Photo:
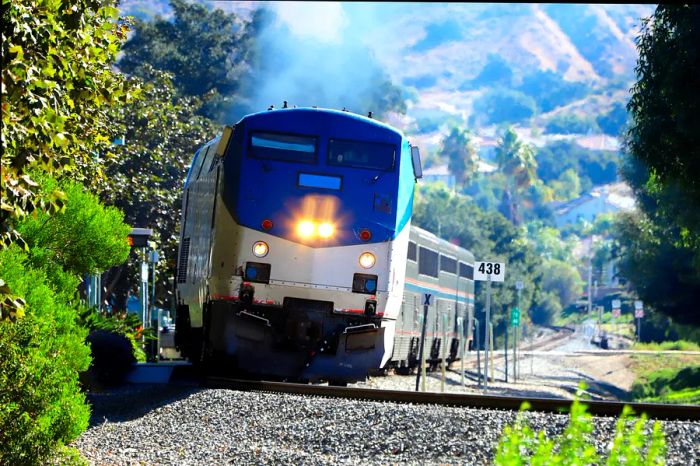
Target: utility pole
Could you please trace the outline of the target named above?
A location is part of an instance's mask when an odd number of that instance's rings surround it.
[[[592,310],[592,267],[590,258],[589,257],[588,272],[588,316],[590,317]]]

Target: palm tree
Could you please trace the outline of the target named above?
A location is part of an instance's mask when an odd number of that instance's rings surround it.
[[[440,157],[447,157],[449,171],[455,176],[456,184],[463,188],[464,185],[476,171],[478,158],[477,153],[470,135],[467,130],[463,130],[457,127],[453,127],[450,133],[443,139],[439,153]]]
[[[504,201],[506,209],[506,217],[514,224],[519,225],[522,220],[519,214],[519,194],[536,180],[536,171],[537,165],[533,148],[519,140],[513,128],[509,127],[499,141],[496,151],[496,158],[499,168],[508,178],[504,194]]]

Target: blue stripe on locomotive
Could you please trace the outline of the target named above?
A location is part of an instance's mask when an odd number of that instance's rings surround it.
[[[262,220],[270,218],[274,226],[268,233],[294,241],[294,231],[290,226],[295,212],[301,209],[302,198],[308,194],[332,196],[337,198],[339,206],[335,220],[344,222],[342,233],[332,240],[323,242],[323,246],[336,246],[362,243],[358,236],[360,229],[369,228],[372,233],[371,243],[392,240],[406,227],[412,212],[414,178],[409,144],[398,131],[385,124],[354,114],[332,110],[303,108],[269,111],[248,115],[238,122],[224,162],[225,180],[223,198],[229,212],[239,224],[260,231]],[[252,158],[245,156],[252,131],[278,132],[317,137],[316,163],[312,164]],[[392,172],[332,165],[327,164],[329,138],[390,143],[397,148],[395,168]],[[299,173],[342,177],[341,190],[332,190],[315,187],[300,187],[297,183]],[[375,208],[376,197],[391,201],[391,213]]]

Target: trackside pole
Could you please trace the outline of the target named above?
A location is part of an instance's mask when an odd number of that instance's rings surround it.
[[[491,290],[491,276],[489,273],[487,280],[487,298],[485,316],[485,324],[484,326],[486,335],[485,356],[484,387],[485,391],[488,387],[488,378],[489,374],[488,370],[489,366],[488,361],[491,343],[489,331],[490,321]]]
[[[446,362],[447,354],[447,330],[448,318],[449,318],[447,314],[443,314],[443,339],[442,364],[442,372],[441,391],[444,392],[445,390],[446,370],[447,360]]]
[[[416,386],[415,391],[419,391],[420,381],[422,372],[423,376],[423,387],[425,392],[425,376],[426,378],[425,369],[424,346],[426,335],[426,331],[428,312],[430,302],[431,294],[424,294],[424,309],[422,327],[420,344],[419,355],[420,363],[420,367],[417,373]]]
[[[494,361],[494,350],[493,339],[494,341],[493,334],[493,324],[489,322],[489,327],[488,325],[489,333],[489,340],[491,348],[489,353],[490,357],[490,364],[489,368],[490,370],[491,382],[495,382],[494,367],[495,366]]]
[[[477,359],[478,383],[479,388],[482,384],[482,374],[481,370],[480,351],[480,347],[481,341],[479,320],[474,318],[476,330],[476,337]]]
[[[510,325],[506,325],[505,332],[504,357],[505,355],[505,383],[508,383],[508,326]]]

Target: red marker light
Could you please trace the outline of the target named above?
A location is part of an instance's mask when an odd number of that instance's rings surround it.
[[[273,227],[273,223],[270,219],[267,219],[263,220],[261,225],[264,230],[269,230]]]
[[[364,229],[360,231],[359,236],[362,241],[369,241],[371,238],[371,233],[368,229]]]

